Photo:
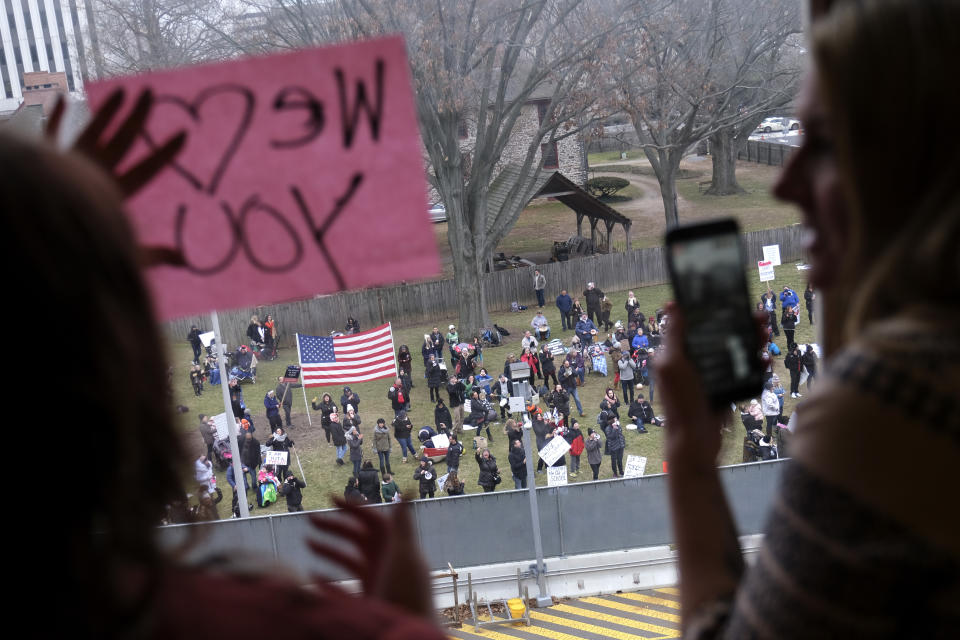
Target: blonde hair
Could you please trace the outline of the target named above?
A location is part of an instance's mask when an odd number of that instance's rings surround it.
[[[942,313],[957,307],[960,294],[960,162],[950,138],[939,133],[953,130],[960,107],[960,90],[954,80],[956,61],[960,59],[960,4],[946,0],[864,0],[837,6],[814,26],[812,47],[820,91],[835,127],[834,135],[843,186],[851,218],[850,241],[837,286],[830,291],[827,342],[831,349],[859,335],[867,324],[912,306],[932,306]],[[898,124],[896,143],[913,157],[903,162],[891,157],[890,137],[883,132]]]

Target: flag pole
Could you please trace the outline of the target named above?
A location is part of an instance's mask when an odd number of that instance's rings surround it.
[[[396,352],[393,333],[392,332],[392,322],[387,322],[390,333],[391,341],[391,349],[394,359],[395,368],[395,372],[394,379],[399,378],[399,372]]]
[[[297,461],[299,470],[300,470],[301,474],[300,479],[305,481],[305,476],[296,447],[294,446],[295,447],[290,447],[293,449],[296,456]]]
[[[302,382],[301,387],[303,391],[303,395],[304,399],[306,412],[308,417],[308,424],[312,427],[312,418],[310,412],[310,406],[307,400],[305,378],[303,372],[303,368],[302,359],[300,351],[300,347],[299,334],[296,332],[295,337],[297,345],[298,359],[298,363],[301,368],[301,380]]]
[[[218,367],[220,372],[222,392],[232,458],[232,463],[236,485],[234,491],[238,494],[238,505],[241,518],[249,517],[247,494],[245,489],[246,477],[242,469],[242,465],[237,437],[237,422],[232,410],[232,405],[230,401],[229,382],[225,366],[225,353],[222,341],[217,311],[213,309],[211,316],[215,338]],[[243,499],[239,499],[242,490]]]

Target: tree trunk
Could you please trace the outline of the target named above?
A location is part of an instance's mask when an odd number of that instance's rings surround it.
[[[458,299],[459,317],[458,332],[462,341],[469,342],[479,329],[488,326],[489,320],[485,291],[483,284],[486,267],[486,259],[487,253],[483,252],[481,247],[472,246],[458,259],[454,259],[454,282]]]
[[[679,167],[679,162],[683,155],[682,150],[678,149],[661,149],[657,150],[645,148],[645,153],[650,161],[659,183],[664,209],[666,225],[668,229],[679,226],[678,198],[676,190],[676,177]]]
[[[720,196],[739,194],[746,192],[738,183],[736,179],[736,158],[738,145],[731,128],[723,128],[709,138],[713,172],[711,185],[705,194]]]

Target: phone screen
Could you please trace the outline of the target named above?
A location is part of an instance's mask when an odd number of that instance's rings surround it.
[[[743,266],[744,256],[736,223],[731,220],[674,229],[668,235],[668,257],[676,299],[683,309],[687,323],[686,341],[689,354],[700,372],[706,392],[715,406],[743,398],[758,391],[762,383],[762,372],[759,359],[759,344],[753,319]]]

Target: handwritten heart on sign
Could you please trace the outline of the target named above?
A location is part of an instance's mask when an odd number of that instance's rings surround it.
[[[211,194],[215,194],[222,178],[239,148],[252,122],[255,105],[254,94],[247,88],[237,85],[226,84],[208,87],[200,92],[190,101],[174,95],[161,95],[156,98],[153,122],[161,121],[172,130],[186,130],[188,134],[188,146],[172,164],[172,168],[197,190]],[[144,131],[143,135],[148,144],[155,149],[159,146],[155,140],[164,140],[167,136]],[[217,133],[222,128],[204,126],[210,121],[236,122],[226,133]],[[208,150],[203,153],[192,153],[193,148]],[[220,153],[210,153],[211,148]]]

